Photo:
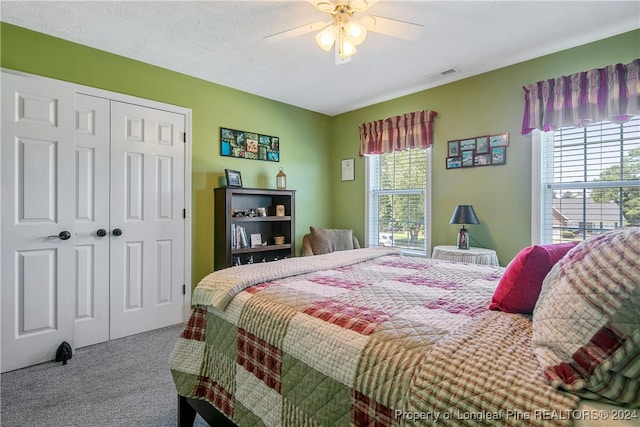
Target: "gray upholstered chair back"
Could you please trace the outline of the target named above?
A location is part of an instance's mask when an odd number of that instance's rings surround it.
[[[310,226],[310,233],[303,236],[303,256],[318,255],[343,250],[360,249],[359,241],[350,229],[323,229]]]

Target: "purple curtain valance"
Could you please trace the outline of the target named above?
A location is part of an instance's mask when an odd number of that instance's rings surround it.
[[[549,131],[563,127],[583,127],[605,120],[621,123],[640,113],[640,58],[628,64],[618,64],[534,83],[523,87],[524,91],[525,105],[522,129],[522,135],[527,134],[535,129]]]
[[[368,154],[378,154],[387,153],[414,148],[427,148],[431,146],[433,142],[433,121],[437,114],[435,111],[427,110],[414,112],[366,123],[360,124],[360,156]]]

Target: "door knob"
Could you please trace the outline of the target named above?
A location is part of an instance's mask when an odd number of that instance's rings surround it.
[[[96,233],[98,237],[103,237],[107,235],[107,231],[104,229],[98,229]]]
[[[114,230],[113,228],[112,234],[115,236],[121,236],[123,233],[121,229],[117,228],[115,228]]]
[[[70,232],[65,230],[66,231],[62,231],[57,235],[51,235],[47,237],[50,238],[58,238],[62,240],[66,240],[70,239],[71,235],[71,233]]]

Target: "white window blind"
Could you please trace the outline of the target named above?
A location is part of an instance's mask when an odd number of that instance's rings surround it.
[[[580,240],[599,233],[626,225],[640,223],[640,117],[636,116],[628,122],[618,124],[606,121],[583,128],[565,128],[543,134],[541,141],[541,218],[542,238],[544,243]]]
[[[421,255],[426,254],[426,230],[428,155],[428,149],[413,149],[389,153],[367,156],[369,166],[368,241],[370,246],[391,246]]]

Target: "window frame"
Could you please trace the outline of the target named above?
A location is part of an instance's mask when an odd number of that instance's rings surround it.
[[[545,132],[535,129],[531,134],[531,228],[531,245],[554,243],[552,236],[553,231],[545,229],[543,222],[546,214],[545,210],[549,205],[543,198],[548,191],[552,191],[564,188],[580,188],[584,189],[601,188],[640,187],[640,180],[618,181],[605,181],[608,185],[597,184],[590,181],[575,183],[556,183],[545,190],[544,186],[543,177],[545,172],[543,169],[544,163],[543,159],[544,153],[543,146],[547,133],[553,133],[553,131]],[[640,121],[640,116],[635,116],[631,120]],[[636,141],[638,138],[632,137],[627,141]],[[594,126],[599,125],[599,123],[594,123],[588,126]]]
[[[401,253],[405,255],[423,257],[430,257],[431,250],[432,246],[431,241],[431,234],[432,214],[431,210],[432,202],[432,147],[424,149],[426,152],[425,158],[426,164],[425,188],[418,190],[409,190],[410,192],[419,191],[424,192],[424,252],[400,248]],[[369,221],[371,217],[371,191],[372,156],[378,155],[365,155],[365,208],[364,212],[365,234],[365,247],[375,246],[375,242],[370,241],[372,226]],[[383,190],[382,194],[396,194],[407,193],[407,190]]]

